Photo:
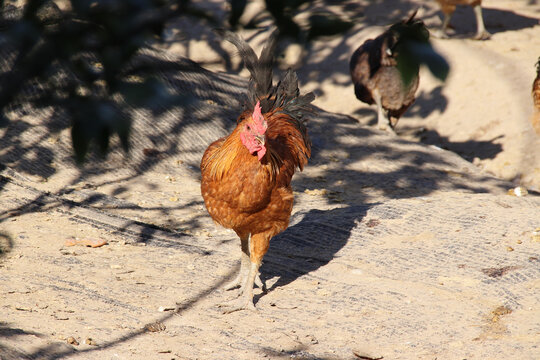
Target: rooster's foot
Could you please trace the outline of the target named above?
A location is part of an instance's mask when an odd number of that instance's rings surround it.
[[[491,38],[491,34],[485,30],[481,32],[476,34],[474,37],[475,40],[487,40]]]
[[[397,135],[393,127],[388,123],[379,122],[378,126],[379,130],[381,130],[385,131],[390,134],[395,135]]]
[[[267,288],[265,283],[260,279],[260,275],[257,275],[255,278],[255,285],[259,287],[264,293],[267,293]]]
[[[444,31],[440,29],[436,29],[438,30],[433,31],[431,35],[432,35],[432,37],[440,39],[448,39],[449,37],[449,35]]]
[[[253,303],[253,300],[248,298],[242,297],[243,298],[236,299],[226,303],[220,304],[218,304],[218,307],[222,309],[223,314],[228,314],[236,311],[245,310],[257,311]]]
[[[241,287],[244,278],[243,274],[239,274],[234,280],[226,284],[224,288],[228,291],[231,290]]]
[[[242,274],[240,273],[234,280],[226,284],[224,288],[227,291],[235,289],[240,288],[239,294],[243,293],[242,292],[243,283],[245,282],[247,276],[247,272],[246,274]],[[259,273],[255,278],[255,285],[256,285],[265,293],[267,292],[267,288],[265,284],[261,279]]]

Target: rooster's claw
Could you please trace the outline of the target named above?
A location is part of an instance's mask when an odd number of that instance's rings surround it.
[[[252,300],[250,299],[244,299],[240,299],[231,301],[230,303],[220,304],[218,304],[218,307],[222,309],[223,314],[227,314],[238,311],[243,310],[249,310],[257,312],[257,310],[254,305]]]

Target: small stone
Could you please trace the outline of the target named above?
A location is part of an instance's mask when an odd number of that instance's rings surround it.
[[[308,339],[309,343],[313,344],[317,344],[319,343],[317,339],[316,340],[315,336],[308,334],[307,336],[306,334],[307,341]]]
[[[22,311],[32,312],[33,310],[30,308],[20,306],[16,306],[15,309],[15,310]]]
[[[77,346],[79,345],[79,342],[73,337],[71,336],[67,338],[66,341],[69,344]]]
[[[159,313],[160,312],[172,311],[176,309],[173,307],[168,307],[160,306],[158,309]]]
[[[107,245],[107,241],[102,239],[81,239],[83,240],[76,238],[70,238],[65,241],[64,245],[66,246],[70,246],[81,245],[83,246],[95,248],[100,247],[104,245]]]
[[[149,332],[158,332],[163,331],[167,328],[166,327],[163,323],[159,322],[154,322],[156,323],[152,323],[145,325],[144,329]]]
[[[539,242],[540,244],[540,227],[538,228],[536,228],[532,233],[532,242]]]
[[[525,187],[519,186],[512,189],[508,190],[507,194],[512,196],[516,196],[519,197],[526,196],[528,193],[527,189]]]
[[[93,346],[97,346],[97,344],[92,338],[88,338],[85,340],[85,344]]]

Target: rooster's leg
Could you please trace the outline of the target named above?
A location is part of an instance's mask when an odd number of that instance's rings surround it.
[[[241,243],[241,249],[242,249],[240,270],[236,278],[225,286],[225,290],[231,290],[242,286],[244,283],[249,271],[249,262],[250,264],[249,255],[249,236],[244,237],[240,237]]]
[[[477,33],[474,38],[474,39],[479,40],[485,40],[490,39],[491,35],[485,28],[482,15],[482,9],[480,5],[479,4],[475,6],[474,5],[474,10],[476,18],[477,24]]]
[[[449,13],[444,13],[443,15],[443,19],[441,28],[437,30],[433,33],[434,38],[447,39],[448,37],[447,30],[449,25],[452,14],[451,12]]]
[[[226,304],[221,304],[220,307],[222,307],[225,314],[230,313],[241,310],[256,310],[253,301],[253,286],[258,273],[258,268],[259,266],[255,263],[251,263],[249,271],[246,277],[247,282],[242,288],[243,290],[239,298]]]
[[[265,293],[267,292],[266,284],[263,282],[262,281],[260,277],[260,274],[257,272],[255,279],[254,285],[255,284],[257,286]]]
[[[378,114],[378,128],[381,130],[385,130],[391,133],[395,133],[391,125],[390,121],[386,112],[383,108],[382,105],[382,101],[381,96],[377,88],[372,92],[372,96],[377,106]]]
[[[250,265],[248,274],[245,279],[245,282],[242,286],[242,294],[235,302],[228,305],[224,305],[224,313],[229,313],[240,310],[256,310],[253,301],[253,288],[257,281],[260,266],[262,262],[262,259],[269,247],[270,235],[266,234],[256,234],[250,238],[249,244],[250,260]]]
[[[225,290],[232,290],[240,287],[240,291],[238,292],[238,296],[240,296],[245,285],[248,281],[248,277],[250,269],[249,243],[249,242],[249,236],[241,239],[241,249],[242,249],[240,270],[236,278],[225,286]],[[257,272],[255,279],[255,284],[265,292],[266,292],[266,287],[260,278],[259,274]]]

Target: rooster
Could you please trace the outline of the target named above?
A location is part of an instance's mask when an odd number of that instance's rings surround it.
[[[534,114],[532,118],[532,123],[533,127],[538,135],[540,136],[540,58],[539,56],[536,66],[536,70],[537,74],[535,80],[533,81],[532,92],[533,102],[535,107]]]
[[[419,68],[418,64],[412,66],[412,78],[408,82],[404,80],[398,68],[400,59],[398,55],[404,43],[411,37],[417,38],[422,42],[427,42],[429,38],[429,33],[422,21],[414,19],[415,11],[407,20],[394,24],[386,31],[374,39],[368,39],[352,54],[349,66],[356,97],[363,102],[377,105],[378,113],[378,128],[395,134],[394,128],[402,114],[415,102],[415,93],[419,84]]]
[[[477,27],[477,32],[474,39],[479,40],[485,40],[490,39],[491,35],[485,28],[483,20],[481,4],[482,0],[436,0],[439,4],[444,15],[444,16],[441,28],[434,35],[440,38],[448,38],[447,32],[446,32],[450,22],[450,20],[455,10],[457,5],[468,5],[472,6],[476,17]]]
[[[313,110],[310,104],[314,99],[313,93],[299,95],[297,75],[291,69],[275,87],[272,83],[272,66],[277,34],[274,33],[258,58],[253,50],[242,38],[231,32],[224,32],[223,37],[236,46],[245,65],[251,75],[244,110],[238,118],[236,127],[229,135],[214,142],[205,151],[201,163],[201,191],[207,210],[214,221],[226,228],[233,229],[241,240],[241,266],[237,278],[225,287],[228,291],[239,287],[238,299],[225,306],[225,313],[246,309],[254,310],[253,295],[254,284],[264,288],[259,276],[259,268],[273,236],[287,229],[293,205],[293,196],[291,180],[296,168],[303,169],[311,155],[311,144],[305,125],[305,115]]]

